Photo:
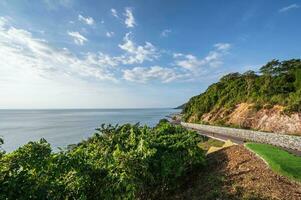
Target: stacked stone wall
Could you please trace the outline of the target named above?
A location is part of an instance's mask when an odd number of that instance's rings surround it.
[[[256,142],[269,144],[295,150],[301,151],[301,138],[300,136],[296,136],[281,134],[266,132],[257,131],[241,129],[232,128],[215,126],[206,125],[189,123],[181,122],[181,125],[185,127],[195,129],[200,131],[216,133],[222,135],[236,137],[243,139],[247,141],[251,141]]]

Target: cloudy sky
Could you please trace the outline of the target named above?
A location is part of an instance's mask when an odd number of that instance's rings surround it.
[[[230,1],[223,0],[191,1],[160,0],[148,1],[135,0],[131,1],[121,0],[0,0],[0,108],[95,108],[172,107],[182,104],[192,96],[204,91],[211,83],[215,82],[224,74],[237,71],[242,72],[250,69],[257,70],[261,65],[274,58],[281,59],[300,58],[301,52],[301,6],[301,1],[278,0]]]

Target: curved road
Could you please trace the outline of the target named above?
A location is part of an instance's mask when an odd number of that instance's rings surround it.
[[[237,144],[244,144],[245,141],[241,138],[229,136],[222,135],[217,133],[210,132],[197,130],[198,129],[189,128],[185,128],[191,130],[198,132],[201,135],[209,137],[215,139],[223,141],[230,140],[234,143]]]
[[[200,135],[205,136],[222,141],[230,140],[234,143],[237,144],[244,144],[246,141],[244,139],[237,137],[229,136],[216,133],[212,132],[205,131],[201,131],[197,129],[190,128],[184,127],[184,128],[195,131],[200,134]],[[295,155],[300,156],[301,156],[301,151],[294,150],[281,147],[278,147],[289,152]],[[171,121],[171,123],[177,125],[181,125],[181,122],[179,121]]]

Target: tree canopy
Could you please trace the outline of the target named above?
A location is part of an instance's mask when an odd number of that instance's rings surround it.
[[[68,150],[52,153],[50,144],[43,139],[37,142],[30,142],[16,150],[0,157],[0,199],[153,199],[177,187],[177,180],[195,168],[204,166],[204,152],[196,145],[203,139],[195,133],[178,126],[174,126],[162,120],[156,127],[152,128],[145,126],[125,124],[120,126],[102,125],[92,137],[76,145],[70,146]]]
[[[205,92],[190,99],[183,110],[184,119],[188,119],[192,116],[196,116],[197,119],[200,119],[202,115],[211,111],[223,108],[231,110],[237,104],[245,102],[255,104],[258,109],[266,105],[279,105],[284,106],[287,112],[301,112],[301,59],[290,59],[292,60],[283,61],[273,60],[261,67],[258,73],[252,71],[248,71],[242,74],[240,73],[231,73],[222,77],[219,82],[210,85]]]

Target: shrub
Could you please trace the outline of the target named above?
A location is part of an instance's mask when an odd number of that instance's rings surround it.
[[[31,142],[11,153],[5,154],[1,157],[0,174],[0,199],[154,199],[167,191],[176,189],[178,180],[195,168],[203,166],[204,162],[204,152],[197,145],[201,139],[195,132],[189,131],[179,126],[174,126],[162,120],[154,129],[144,126],[126,124],[121,126],[102,125],[92,137],[64,151],[52,154],[50,145],[44,140],[37,142]]]

